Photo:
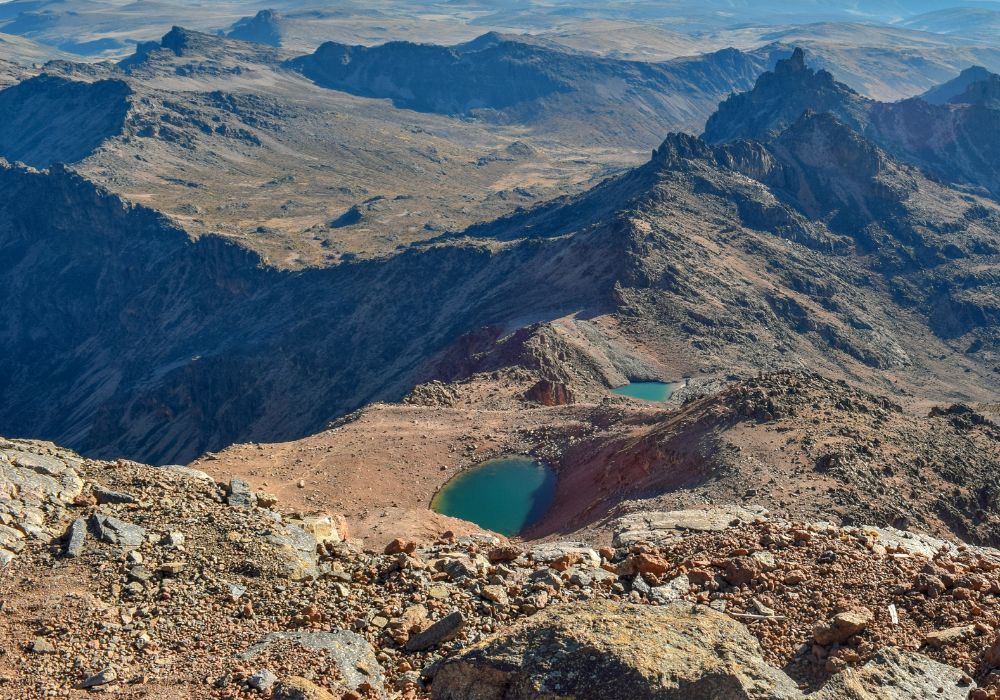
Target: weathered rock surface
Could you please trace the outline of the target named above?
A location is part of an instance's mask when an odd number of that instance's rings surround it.
[[[0,568],[10,563],[16,554],[23,549],[26,538],[48,541],[63,534],[57,530],[63,511],[83,490],[83,481],[72,466],[80,463],[79,457],[66,450],[61,450],[50,443],[20,442],[16,444],[0,439]]]
[[[740,624],[713,610],[680,603],[659,607],[644,607],[594,600],[580,605],[559,607],[545,611],[510,632],[476,646],[444,664],[435,677],[432,697],[438,700],[484,700],[574,697],[606,700],[656,698],[727,700],[798,698],[802,696],[793,681],[762,661],[759,645]]]
[[[849,669],[837,675],[815,696],[815,700],[965,700],[976,686],[966,674],[957,669],[931,660],[920,654],[890,648],[881,652],[862,667]]]

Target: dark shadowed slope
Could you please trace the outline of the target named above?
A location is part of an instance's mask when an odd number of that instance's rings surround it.
[[[45,167],[54,162],[71,163],[88,156],[106,140],[120,134],[129,111],[132,92],[127,84],[119,80],[102,80],[90,83],[79,82],[42,74],[0,92],[0,157],[38,167]]]

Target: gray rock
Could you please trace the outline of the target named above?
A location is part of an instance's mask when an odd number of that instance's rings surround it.
[[[324,651],[335,664],[346,685],[351,689],[355,689],[364,683],[368,683],[377,690],[380,696],[384,696],[384,674],[369,643],[362,636],[343,630],[331,632],[274,632],[269,634],[256,644],[238,656],[243,660],[249,660],[266,651],[277,642],[292,641],[307,649],[314,651]]]
[[[600,557],[596,551],[585,543],[575,542],[552,542],[535,545],[529,552],[529,556],[534,560],[543,563],[550,563],[567,555],[579,555],[584,563],[599,568],[601,561]]]
[[[276,675],[271,671],[267,669],[262,669],[248,678],[247,682],[250,687],[263,692],[268,692],[274,686],[278,679]]]
[[[44,638],[36,638],[32,643],[29,648],[32,653],[39,654],[52,654],[56,652],[56,650],[53,644]]]
[[[94,514],[90,517],[89,524],[90,532],[99,540],[115,545],[119,545],[127,547],[137,547],[144,543],[146,535],[145,529],[141,527],[118,519],[113,517],[100,514]]]
[[[160,545],[168,547],[180,547],[184,545],[187,537],[181,531],[170,531],[161,538]]]
[[[153,572],[147,567],[141,564],[138,564],[131,567],[128,572],[127,576],[130,582],[135,581],[142,583],[147,583],[153,579]]]
[[[880,651],[874,658],[859,668],[849,668],[835,676],[814,696],[816,700],[910,700],[928,698],[939,700],[965,700],[976,686],[963,671],[934,661],[921,654],[892,648]]]
[[[643,579],[641,575],[637,575],[632,582],[631,590],[636,592],[643,596],[647,596],[652,590],[648,583]]]
[[[87,526],[86,521],[82,518],[76,518],[70,525],[66,532],[64,554],[68,557],[75,558],[82,555],[87,534]]]
[[[293,525],[280,525],[268,535],[267,540],[277,548],[277,561],[282,570],[282,574],[293,581],[309,580],[318,578],[320,574],[316,552],[318,543],[314,537],[300,527]]]
[[[256,497],[247,481],[237,479],[230,480],[227,502],[229,506],[248,508],[254,505],[256,501]]]
[[[104,489],[103,487],[95,486],[93,489],[94,496],[99,504],[128,504],[137,502],[137,498],[131,494]]]
[[[511,629],[446,660],[434,676],[432,695],[433,700],[505,699],[534,700],[569,697],[584,700],[802,700],[802,694],[788,676],[765,663],[758,642],[741,624],[711,609],[679,603],[662,606],[633,605],[595,599],[583,603],[553,607],[539,613]]]
[[[406,644],[406,651],[423,651],[454,638],[461,632],[465,625],[465,619],[460,611],[456,611],[438,621],[422,632],[411,637]]]
[[[107,668],[96,674],[89,677],[76,687],[83,689],[87,689],[103,686],[118,680],[118,673],[112,668]]]
[[[680,575],[666,584],[651,588],[648,595],[649,599],[662,604],[666,604],[670,602],[681,600],[690,591],[690,581],[686,575]]]
[[[558,589],[562,587],[563,583],[562,579],[558,572],[550,568],[536,570],[528,576],[528,581],[532,583],[544,586],[551,586]]]

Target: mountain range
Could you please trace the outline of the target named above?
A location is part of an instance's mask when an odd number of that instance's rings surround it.
[[[760,78],[753,90],[725,102],[706,126],[706,141],[680,134],[670,136],[647,163],[590,191],[417,244],[384,258],[292,274],[263,266],[258,256],[213,235],[191,242],[179,227],[55,165],[46,173],[7,166],[5,191],[21,193],[4,201],[5,298],[17,301],[4,310],[6,391],[0,421],[14,433],[32,431],[95,454],[127,454],[153,461],[183,460],[235,441],[299,437],[372,400],[399,398],[412,385],[433,377],[433,357],[482,327],[514,328],[526,318],[549,323],[565,316],[613,318],[630,340],[632,363],[648,375],[667,373],[651,351],[669,339],[695,364],[726,374],[779,367],[798,360],[860,378],[880,372],[948,377],[949,393],[973,393],[995,382],[997,306],[991,264],[1000,249],[1000,210],[988,195],[957,189],[919,170],[924,161],[897,147],[905,160],[868,138],[883,108],[805,66],[800,51]],[[568,368],[537,377],[572,385],[580,397],[607,385],[609,377]],[[608,342],[599,331],[576,350],[587,358]],[[24,287],[37,278],[59,280],[30,295]],[[44,220],[37,217],[41,201],[49,202]]]

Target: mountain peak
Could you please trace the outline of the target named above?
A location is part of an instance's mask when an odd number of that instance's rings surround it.
[[[714,154],[711,146],[701,139],[692,135],[678,132],[668,134],[659,148],[653,150],[653,161],[662,164],[675,164],[681,161],[696,159],[710,158]]]
[[[271,9],[262,9],[252,17],[246,17],[236,22],[225,36],[228,38],[279,47],[282,45],[282,29],[281,24],[282,16],[278,11]]]
[[[778,75],[793,73],[803,72],[808,70],[806,66],[804,50],[800,47],[796,47],[793,52],[792,56],[787,59],[778,61],[773,72]]]
[[[742,139],[769,140],[789,127],[807,110],[819,113],[831,112],[853,129],[861,130],[867,100],[847,86],[836,81],[828,71],[812,69],[806,65],[804,51],[797,47],[790,57],[778,62],[773,71],[762,74],[751,91],[732,96],[720,105],[719,110],[707,121],[704,139],[711,143],[723,143]]]

